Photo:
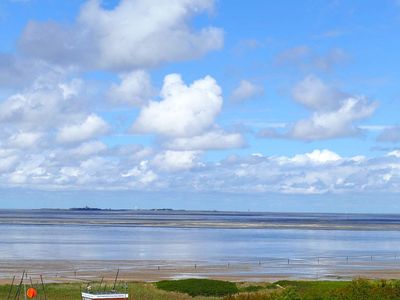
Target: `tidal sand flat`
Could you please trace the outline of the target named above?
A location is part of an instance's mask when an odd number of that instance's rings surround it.
[[[0,229],[2,233],[0,244],[1,263],[0,268],[0,277],[6,279],[26,268],[35,274],[44,274],[53,281],[76,280],[112,276],[119,267],[122,275],[129,279],[150,281],[172,278],[203,277],[235,280],[298,279],[349,279],[355,276],[367,276],[373,278],[400,278],[400,231],[394,230],[400,223],[400,216],[388,215],[294,214],[173,211],[131,211],[53,210],[1,210],[0,215]]]

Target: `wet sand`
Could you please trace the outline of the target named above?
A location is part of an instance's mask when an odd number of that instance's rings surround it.
[[[111,261],[56,261],[46,260],[36,261],[12,260],[0,262],[0,284],[10,283],[13,276],[21,276],[23,269],[27,272],[34,282],[38,281],[41,274],[46,282],[81,282],[100,281],[102,277],[106,281],[112,281],[118,269],[120,269],[119,280],[124,281],[131,281],[152,282],[167,279],[196,278],[209,278],[233,281],[264,281],[271,282],[284,279],[321,280],[349,280],[360,277],[375,279],[400,279],[400,262],[394,263],[389,261],[381,262],[369,262],[365,261],[347,262],[322,261],[318,262],[301,262],[293,260],[288,263],[283,261],[279,262],[238,263],[227,263],[209,264],[201,262],[189,261],[129,261],[125,260]]]
[[[9,283],[13,276],[20,276],[25,269],[36,282],[42,274],[46,282],[85,282],[99,280],[104,277],[106,281],[113,279],[118,269],[120,269],[120,279],[128,281],[156,281],[160,280],[193,277],[221,279],[235,281],[274,281],[283,279],[322,280],[350,280],[357,277],[378,278],[400,278],[400,258],[393,254],[385,254],[380,257],[359,256],[355,257],[314,257],[291,259],[284,258],[250,262],[242,261],[237,262],[219,261],[215,262],[205,261],[127,260],[50,260],[21,260],[0,260],[0,283]],[[323,214],[240,213],[234,212],[149,211],[81,211],[59,210],[0,210],[0,225],[61,225],[129,227],[204,228],[247,228],[299,229],[360,230],[364,231],[373,230],[400,230],[400,215],[375,215],[371,216],[357,215]]]

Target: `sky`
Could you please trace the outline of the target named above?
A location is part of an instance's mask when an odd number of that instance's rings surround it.
[[[392,213],[400,213],[400,71],[400,2],[395,0],[344,1],[340,0],[269,1],[177,0],[1,0],[0,5],[0,208],[60,208],[88,206],[107,208],[163,208],[212,210]]]

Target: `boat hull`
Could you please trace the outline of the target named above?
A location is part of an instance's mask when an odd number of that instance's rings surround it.
[[[96,299],[109,300],[126,300],[130,297],[129,296],[128,294],[107,294],[109,293],[100,294],[82,293],[82,300],[92,300]]]

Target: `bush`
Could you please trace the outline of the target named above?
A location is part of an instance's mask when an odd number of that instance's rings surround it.
[[[377,281],[362,279],[358,279],[352,281],[348,287],[341,289],[336,290],[332,295],[330,299],[347,300],[391,300],[400,299],[399,281],[393,281],[381,280]]]
[[[198,296],[222,296],[231,295],[239,292],[239,291],[235,283],[217,280],[203,279],[185,279],[183,280],[167,280],[161,281],[156,283],[156,287],[163,290],[184,293],[188,294],[193,297]]]

